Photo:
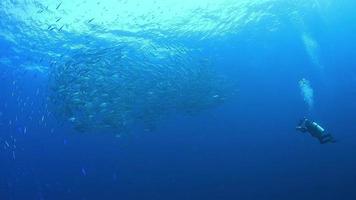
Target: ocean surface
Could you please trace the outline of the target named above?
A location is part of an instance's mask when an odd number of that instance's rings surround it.
[[[356,200],[356,12],[356,2],[351,0],[71,0],[0,0],[0,200],[117,200],[310,200]],[[296,131],[297,123],[304,117],[316,122],[336,138],[336,143],[321,144],[309,134]]]

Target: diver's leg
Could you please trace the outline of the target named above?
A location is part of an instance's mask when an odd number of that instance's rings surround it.
[[[324,144],[327,143],[327,140],[319,140],[320,144]]]
[[[322,139],[332,138],[332,135],[330,134],[326,134],[322,136]]]
[[[332,134],[329,133],[325,135],[327,135],[327,139],[328,137],[332,142],[336,142],[336,141]]]
[[[336,143],[337,142],[335,138],[331,136],[330,138],[329,136],[328,142],[331,143]]]
[[[325,140],[324,139],[324,143],[335,143],[337,141],[332,138],[329,139]]]
[[[318,139],[320,143],[321,144],[325,144],[326,143],[324,138],[318,138]]]
[[[331,135],[327,137],[325,137],[320,141],[322,141],[321,144],[330,143],[335,143],[336,141]]]

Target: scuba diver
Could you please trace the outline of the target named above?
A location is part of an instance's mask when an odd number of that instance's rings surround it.
[[[296,128],[296,130],[303,132],[301,133],[305,133],[307,132],[311,134],[311,136],[316,138],[319,140],[320,144],[331,143],[335,143],[336,141],[331,134],[326,132],[325,129],[315,122],[308,120],[310,119],[305,118],[301,120]]]

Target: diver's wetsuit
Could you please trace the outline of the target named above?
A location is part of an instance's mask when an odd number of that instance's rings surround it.
[[[304,133],[307,132],[311,134],[311,136],[312,136],[318,139],[321,144],[329,143],[333,143],[336,142],[332,135],[328,133],[319,125],[315,122],[313,122],[307,119],[302,119],[296,128],[296,130],[300,131]]]

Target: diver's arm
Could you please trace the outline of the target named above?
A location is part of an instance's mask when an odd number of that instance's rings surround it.
[[[306,118],[302,118],[304,119],[300,119],[298,125],[299,127],[305,124]]]
[[[307,129],[306,128],[301,126],[297,126],[296,129],[297,131],[301,131],[303,133],[307,132]]]

